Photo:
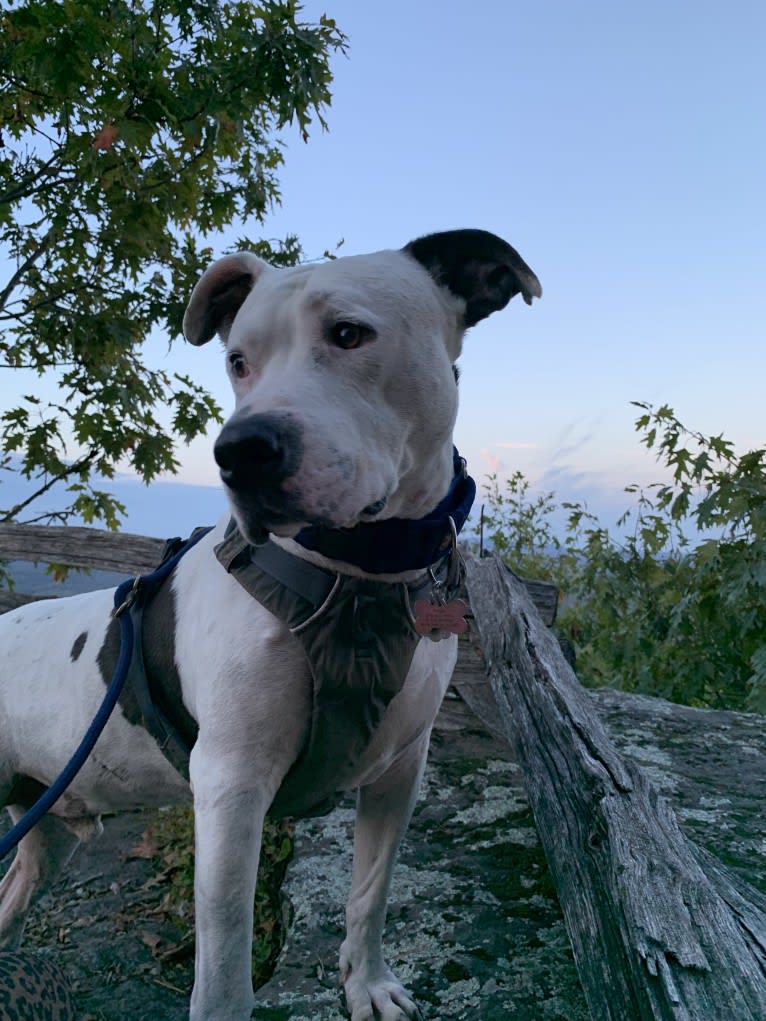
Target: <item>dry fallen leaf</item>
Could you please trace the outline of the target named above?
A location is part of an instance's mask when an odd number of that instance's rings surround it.
[[[141,942],[150,949],[154,955],[161,940],[160,936],[155,933],[151,933],[145,931],[141,933]]]
[[[143,859],[151,859],[157,855],[157,848],[151,828],[149,826],[142,834],[140,841],[131,847],[126,854],[126,859],[138,858]]]

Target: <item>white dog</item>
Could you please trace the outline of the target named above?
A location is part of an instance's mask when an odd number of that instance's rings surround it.
[[[417,1018],[417,1006],[384,962],[381,943],[392,867],[418,792],[432,725],[454,667],[461,612],[451,600],[457,570],[454,536],[469,508],[472,484],[451,444],[458,400],[455,368],[465,330],[521,293],[527,303],[541,292],[537,278],[510,245],[483,230],[431,234],[401,249],[276,270],[249,252],[226,256],[208,268],[192,293],[183,328],[195,346],[220,335],[237,406],[214,446],[236,526],[221,522],[182,558],[163,587],[144,602],[142,643],[146,681],[132,679],[94,751],[64,796],[23,842],[0,890],[0,944],[17,944],[31,903],[46,888],[79,842],[98,829],[100,813],[193,799],[196,831],[196,973],[190,1011],[191,1021],[246,1021],[252,1010],[251,947],[253,900],[264,815],[269,811],[301,815],[325,805],[336,791],[358,789],[353,875],[339,964],[352,1021]],[[58,775],[96,712],[112,674],[119,644],[109,591],[31,604],[0,617],[0,794],[15,820]],[[191,748],[186,780],[183,746]]]

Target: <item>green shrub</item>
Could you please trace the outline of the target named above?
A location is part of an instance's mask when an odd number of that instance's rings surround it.
[[[579,675],[583,683],[651,694],[693,705],[766,711],[766,452],[760,448],[739,456],[722,436],[706,436],[683,427],[671,408],[637,404],[642,412],[635,425],[644,445],[658,452],[658,460],[671,470],[671,480],[642,490],[631,485],[634,504],[617,523],[614,535],[581,504],[562,504],[569,514],[563,538],[556,536],[550,519],[558,508],[552,492],[533,498],[524,475],[515,472],[502,491],[496,476],[489,476],[483,527],[486,542],[523,575],[555,581],[563,599],[558,625],[575,644]]]

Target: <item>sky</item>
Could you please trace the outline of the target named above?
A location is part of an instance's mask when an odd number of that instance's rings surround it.
[[[724,433],[742,450],[764,445],[764,359],[766,211],[766,7],[761,0],[712,3],[707,0],[538,0],[533,4],[510,0],[306,0],[305,20],[327,12],[348,36],[348,54],[333,57],[333,104],[326,114],[328,132],[315,127],[307,144],[288,130],[281,203],[260,231],[267,238],[297,233],[308,256],[318,256],[343,238],[342,255],[397,247],[426,232],[476,226],[495,232],[515,246],[541,279],[544,298],[527,308],[519,299],[469,332],[461,361],[461,404],[455,438],[476,479],[522,470],[538,491],[554,490],[559,499],[584,499],[609,525],[630,502],[623,487],[664,477],[653,456],[642,448],[634,429],[634,400],[671,404],[684,423],[705,433]],[[187,514],[219,506],[217,490],[187,490],[195,499],[167,498],[173,486],[216,487],[210,437],[181,452],[183,466],[177,480],[147,490],[136,482],[128,487],[131,531],[169,532],[162,509],[182,503]],[[156,357],[208,384],[228,412],[232,405],[216,343],[199,350],[158,339]],[[217,255],[232,244],[235,232],[212,241]]]

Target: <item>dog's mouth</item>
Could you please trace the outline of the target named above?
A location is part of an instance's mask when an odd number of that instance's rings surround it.
[[[368,505],[352,517],[338,520],[333,515],[317,514],[310,514],[303,512],[294,500],[288,499],[286,505],[277,510],[262,500],[241,500],[229,489],[230,500],[234,517],[243,536],[253,545],[263,545],[267,540],[270,533],[283,538],[292,538],[304,527],[310,526],[339,531],[351,529],[360,524],[375,521],[385,509],[389,498],[384,497]]]
[[[377,517],[385,509],[387,502],[387,497],[382,497],[382,498],[374,502],[363,509],[360,516],[364,520],[371,520]]]
[[[289,515],[259,506],[244,506],[237,499],[235,495],[230,493],[230,501],[233,515],[242,534],[253,545],[263,545],[267,540],[270,533],[282,537],[293,537],[307,522],[298,515]]]
[[[249,543],[254,546],[260,546],[265,544],[268,540],[270,533],[268,529],[262,526],[250,524],[245,528],[242,527],[242,523],[240,521],[240,529]]]

